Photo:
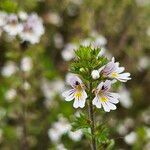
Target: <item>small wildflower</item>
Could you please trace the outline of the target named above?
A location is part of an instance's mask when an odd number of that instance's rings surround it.
[[[99,72],[98,70],[93,70],[91,74],[92,78],[94,79],[98,79],[100,77]]]
[[[126,81],[131,79],[130,77],[130,73],[126,72],[128,73],[121,73],[126,69],[123,67],[119,67],[119,63],[117,62],[115,62],[114,56],[111,61],[107,64],[99,69],[99,72],[104,76],[108,77],[112,79],[116,79],[122,82],[126,82]]]
[[[3,67],[1,71],[1,74],[5,77],[9,77],[14,74],[15,74],[17,70],[17,66],[14,62],[10,61],[6,63]]]
[[[6,92],[5,97],[5,98],[8,102],[12,102],[16,96],[17,94],[16,90],[14,89],[10,89]]]
[[[33,65],[32,60],[31,58],[26,56],[27,57],[24,57],[21,61],[21,69],[26,72],[27,72],[31,70]]]
[[[129,92],[127,88],[122,86],[119,90],[119,94],[121,95],[120,100],[121,105],[125,108],[127,108],[127,109],[132,107],[133,103],[130,93],[130,90]]]
[[[74,99],[75,99],[73,105],[74,108],[79,108],[77,107],[83,108],[85,105],[86,100],[87,96],[86,92],[85,91],[84,86],[81,80],[78,76],[74,75],[70,75],[69,79],[68,80],[69,83],[72,87],[73,88],[67,91],[63,92],[62,96],[66,98],[65,99],[66,101],[70,101]]]
[[[20,11],[18,14],[19,19],[21,19],[23,21],[27,20],[28,16],[29,15],[25,12],[24,11]]]
[[[4,31],[8,33],[9,35],[13,37],[20,33],[21,32],[23,28],[22,24],[18,23],[18,19],[17,15],[13,14],[12,14],[8,16],[7,19],[7,24],[3,27]]]
[[[73,59],[75,55],[74,50],[78,49],[76,48],[78,47],[74,44],[68,43],[68,45],[67,43],[61,53],[62,57],[65,61],[69,61]]]
[[[117,106],[113,105],[119,102],[118,97],[119,99],[119,95],[116,93],[109,92],[109,90],[111,86],[111,81],[109,80],[104,81],[106,82],[101,82],[98,86],[95,92],[95,97],[92,102],[94,106],[95,105],[97,108],[101,108],[103,105],[104,110],[107,112],[109,112],[110,110],[114,110],[117,108],[115,107]]]
[[[72,132],[74,131],[70,131],[68,134],[71,139],[76,142],[81,140],[83,134],[82,130],[75,130],[77,131]]]
[[[51,127],[48,131],[48,135],[51,140],[52,141],[58,143],[56,142],[60,141],[61,138],[63,134],[67,133],[69,130],[70,132],[71,126],[67,119],[62,116],[60,116],[57,122],[53,123],[52,128]]]
[[[35,44],[39,42],[40,40],[41,35],[44,34],[44,29],[42,21],[37,15],[38,14],[32,14],[28,17],[27,21],[23,24],[23,31],[19,34],[20,38],[24,41],[27,41],[31,43],[31,44]]]
[[[133,145],[137,139],[137,135],[133,130],[132,132],[126,135],[124,139],[125,142],[129,145]]]

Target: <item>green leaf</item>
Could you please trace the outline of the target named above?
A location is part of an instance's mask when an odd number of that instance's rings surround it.
[[[109,139],[109,143],[106,149],[107,150],[112,150],[114,148],[115,142],[112,138],[110,141]]]
[[[72,120],[73,123],[72,124],[73,130],[83,129],[86,128],[90,128],[90,122],[86,116],[87,115],[81,114],[77,117],[73,118],[73,122]]]
[[[107,143],[108,139],[108,134],[109,136],[108,132],[109,133],[108,129],[105,124],[100,124],[102,125],[97,126],[96,133],[96,135],[95,135],[98,143]]]
[[[98,55],[100,51],[100,49],[99,48],[95,49],[91,48],[91,46],[86,47],[82,46],[80,46],[78,50],[75,51],[75,56],[76,54],[75,61],[71,63],[70,68],[71,72],[75,73],[76,74],[80,74],[80,76],[81,76],[86,80],[92,80],[91,73],[92,70],[97,69],[98,69],[107,63],[107,58],[103,57],[99,57]]]
[[[89,139],[92,139],[91,129],[89,128],[85,128],[83,129],[82,130],[83,134]]]
[[[11,0],[2,0],[0,3],[0,9],[1,9],[7,12],[17,12],[18,8],[18,5],[15,1]]]

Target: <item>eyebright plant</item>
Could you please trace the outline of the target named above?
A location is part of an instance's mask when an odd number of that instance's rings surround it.
[[[119,101],[120,94],[110,91],[113,84],[117,82],[125,82],[131,79],[130,77],[130,73],[124,73],[125,68],[119,66],[119,62],[115,62],[114,56],[110,62],[106,57],[100,55],[100,48],[94,49],[90,46],[86,47],[80,46],[78,50],[75,51],[75,59],[70,66],[70,70],[71,74],[68,76],[67,81],[70,85],[71,89],[63,92],[62,95],[66,101],[70,101],[74,100],[73,105],[74,108],[84,108],[87,103],[89,115],[88,118],[82,113],[79,118],[78,116],[73,123],[74,129],[82,129],[85,134],[91,139],[91,149],[94,150],[105,148],[109,148],[113,145],[114,141],[112,140],[108,140],[107,135],[107,130],[103,124],[98,124],[95,119],[95,108],[102,109],[106,112],[110,112],[110,110],[114,110],[117,108],[116,105]]]

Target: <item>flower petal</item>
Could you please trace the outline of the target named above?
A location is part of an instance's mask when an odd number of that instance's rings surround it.
[[[71,89],[62,93],[62,96],[66,98],[65,99],[66,101],[70,101],[74,99],[74,95],[75,91],[74,89]]]
[[[82,108],[86,105],[85,104],[86,99],[80,99],[78,102],[80,108]]]
[[[119,94],[115,93],[107,92],[107,96],[109,100],[109,102],[114,103],[115,104],[119,102],[118,98],[120,97]]]
[[[116,71],[118,74],[123,72],[125,69],[124,67],[119,67]]]
[[[82,91],[81,92],[78,96],[75,96],[75,98],[73,106],[75,108],[79,108],[77,107],[83,108],[85,105],[86,100],[87,96],[87,94],[84,90]]]
[[[108,91],[111,87],[112,82],[110,80],[106,80],[103,84],[102,89],[100,89],[104,92]]]
[[[77,99],[75,99],[73,105],[74,108],[78,108],[79,106],[79,100]]]
[[[101,108],[101,103],[98,97],[97,96],[93,99],[92,104],[94,105],[98,108]]]
[[[109,102],[107,102],[107,106],[111,109],[109,110],[115,110],[116,108],[117,107],[113,104]]]
[[[110,112],[110,109],[108,105],[104,102],[102,102],[102,106],[103,106],[105,112]]]
[[[123,74],[119,74],[119,77],[118,75],[117,79],[122,82],[127,82],[125,81],[132,79],[130,77],[130,73],[121,73]]]
[[[77,75],[73,74],[68,74],[68,76],[66,78],[67,83],[69,84],[74,88],[75,87],[77,82],[80,84],[82,83],[82,81]]]

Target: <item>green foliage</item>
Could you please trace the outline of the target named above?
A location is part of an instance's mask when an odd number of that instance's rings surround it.
[[[109,131],[105,124],[101,124],[97,126],[95,135],[98,143],[103,144],[107,143],[108,139],[108,137],[109,133],[108,135]]]
[[[72,122],[73,131],[74,130],[82,129],[86,128],[90,128],[90,122],[86,115],[82,113],[80,113],[80,115],[74,118]]]
[[[0,9],[4,10],[2,11],[11,12],[15,12],[13,13],[17,12],[18,8],[18,3],[13,0],[1,0],[0,3]]]
[[[99,48],[97,49],[92,49],[91,46],[86,47],[82,46],[81,45],[77,51],[75,51],[76,57],[75,61],[71,63],[71,72],[78,74],[79,74],[86,80],[92,80],[91,75],[90,75],[92,70],[97,69],[98,69],[102,66],[107,63],[107,59],[104,57],[99,57],[98,54],[100,53],[100,49]]]

